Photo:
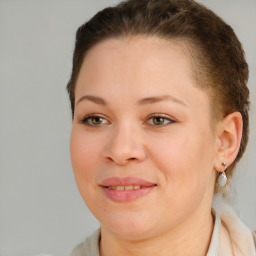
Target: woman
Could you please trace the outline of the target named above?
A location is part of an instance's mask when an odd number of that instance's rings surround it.
[[[78,29],[74,54],[72,75],[67,87],[70,96],[73,119],[71,139],[71,158],[76,181],[82,197],[89,208],[101,224],[101,228],[72,251],[71,256],[90,255],[176,255],[237,255],[255,256],[255,249],[251,232],[237,217],[227,205],[218,202],[213,204],[213,193],[225,193],[228,181],[236,164],[245,151],[248,137],[248,103],[249,92],[247,87],[248,69],[241,45],[230,26],[208,9],[194,1],[178,0],[128,0],[115,7],[104,9]]]

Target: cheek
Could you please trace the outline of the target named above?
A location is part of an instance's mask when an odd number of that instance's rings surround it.
[[[167,187],[174,193],[190,193],[208,185],[211,176],[213,164],[213,152],[210,151],[212,147],[210,134],[191,130],[188,133],[179,131],[171,136],[153,141],[152,142],[155,146],[151,146],[151,158],[154,158],[154,162],[157,166],[157,169],[161,170],[164,180],[166,180],[166,184],[171,184]],[[160,141],[162,143],[156,143]]]
[[[177,137],[179,139],[166,140],[164,145],[161,150],[157,146],[151,154],[156,156],[155,161],[157,168],[161,173],[162,193],[163,197],[161,199],[163,205],[171,205],[173,210],[169,210],[169,214],[172,214],[173,218],[177,222],[183,219],[197,208],[205,198],[209,198],[212,193],[212,167],[211,152],[207,149],[206,142],[198,136],[190,133],[189,137],[185,135]]]
[[[77,184],[80,191],[82,195],[86,192],[84,190],[89,189],[93,185],[95,181],[94,177],[95,173],[94,169],[98,161],[99,151],[99,143],[95,141],[92,137],[87,136],[84,132],[74,127],[72,130],[70,142],[70,146],[71,160],[74,173]],[[90,186],[87,185],[90,184]]]
[[[103,170],[102,165],[100,158],[102,155],[102,149],[105,147],[102,143],[103,139],[99,136],[94,136],[85,132],[79,127],[74,127],[72,130],[70,142],[70,149],[72,165],[74,174],[79,191],[84,201],[88,207],[95,216],[100,216],[99,211],[104,213],[104,202],[101,197],[99,197],[97,180],[99,176],[99,170]]]

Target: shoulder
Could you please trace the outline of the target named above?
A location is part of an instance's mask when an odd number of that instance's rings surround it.
[[[73,249],[69,255],[70,256],[83,256],[87,255],[85,254],[86,252],[84,244],[84,242],[82,242],[79,244],[74,248]]]
[[[232,208],[225,200],[218,196],[215,196],[213,203],[213,208],[218,215],[228,232],[233,245],[234,245],[238,248],[236,249],[242,253],[241,255],[256,255],[255,250],[255,244],[253,238],[252,232],[251,231],[239,218],[235,212]]]
[[[100,229],[98,229],[90,236],[85,239],[85,241],[84,241],[79,244],[74,248],[73,249],[69,255],[70,256],[99,256],[99,247],[100,233]]]

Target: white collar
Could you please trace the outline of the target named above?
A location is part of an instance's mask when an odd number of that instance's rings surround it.
[[[221,196],[215,196],[212,204],[213,212],[215,215],[215,221],[214,228],[210,245],[209,250],[206,256],[215,256],[222,255],[222,252],[218,250],[220,249],[219,243],[220,237],[221,221],[225,226],[229,233],[230,237],[236,256],[256,256],[255,248],[253,239],[251,231],[247,228],[245,224],[240,220],[232,208],[228,204]]]

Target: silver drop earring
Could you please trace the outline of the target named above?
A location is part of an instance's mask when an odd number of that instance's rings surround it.
[[[222,187],[223,187],[227,184],[227,180],[228,180],[226,175],[224,170],[221,174],[220,176],[219,174],[218,180],[218,184]],[[222,164],[223,167],[226,167],[226,163],[224,161]]]
[[[224,187],[227,183],[227,177],[225,173],[225,171],[220,174],[222,175],[219,175],[218,180],[218,184],[222,187]]]

